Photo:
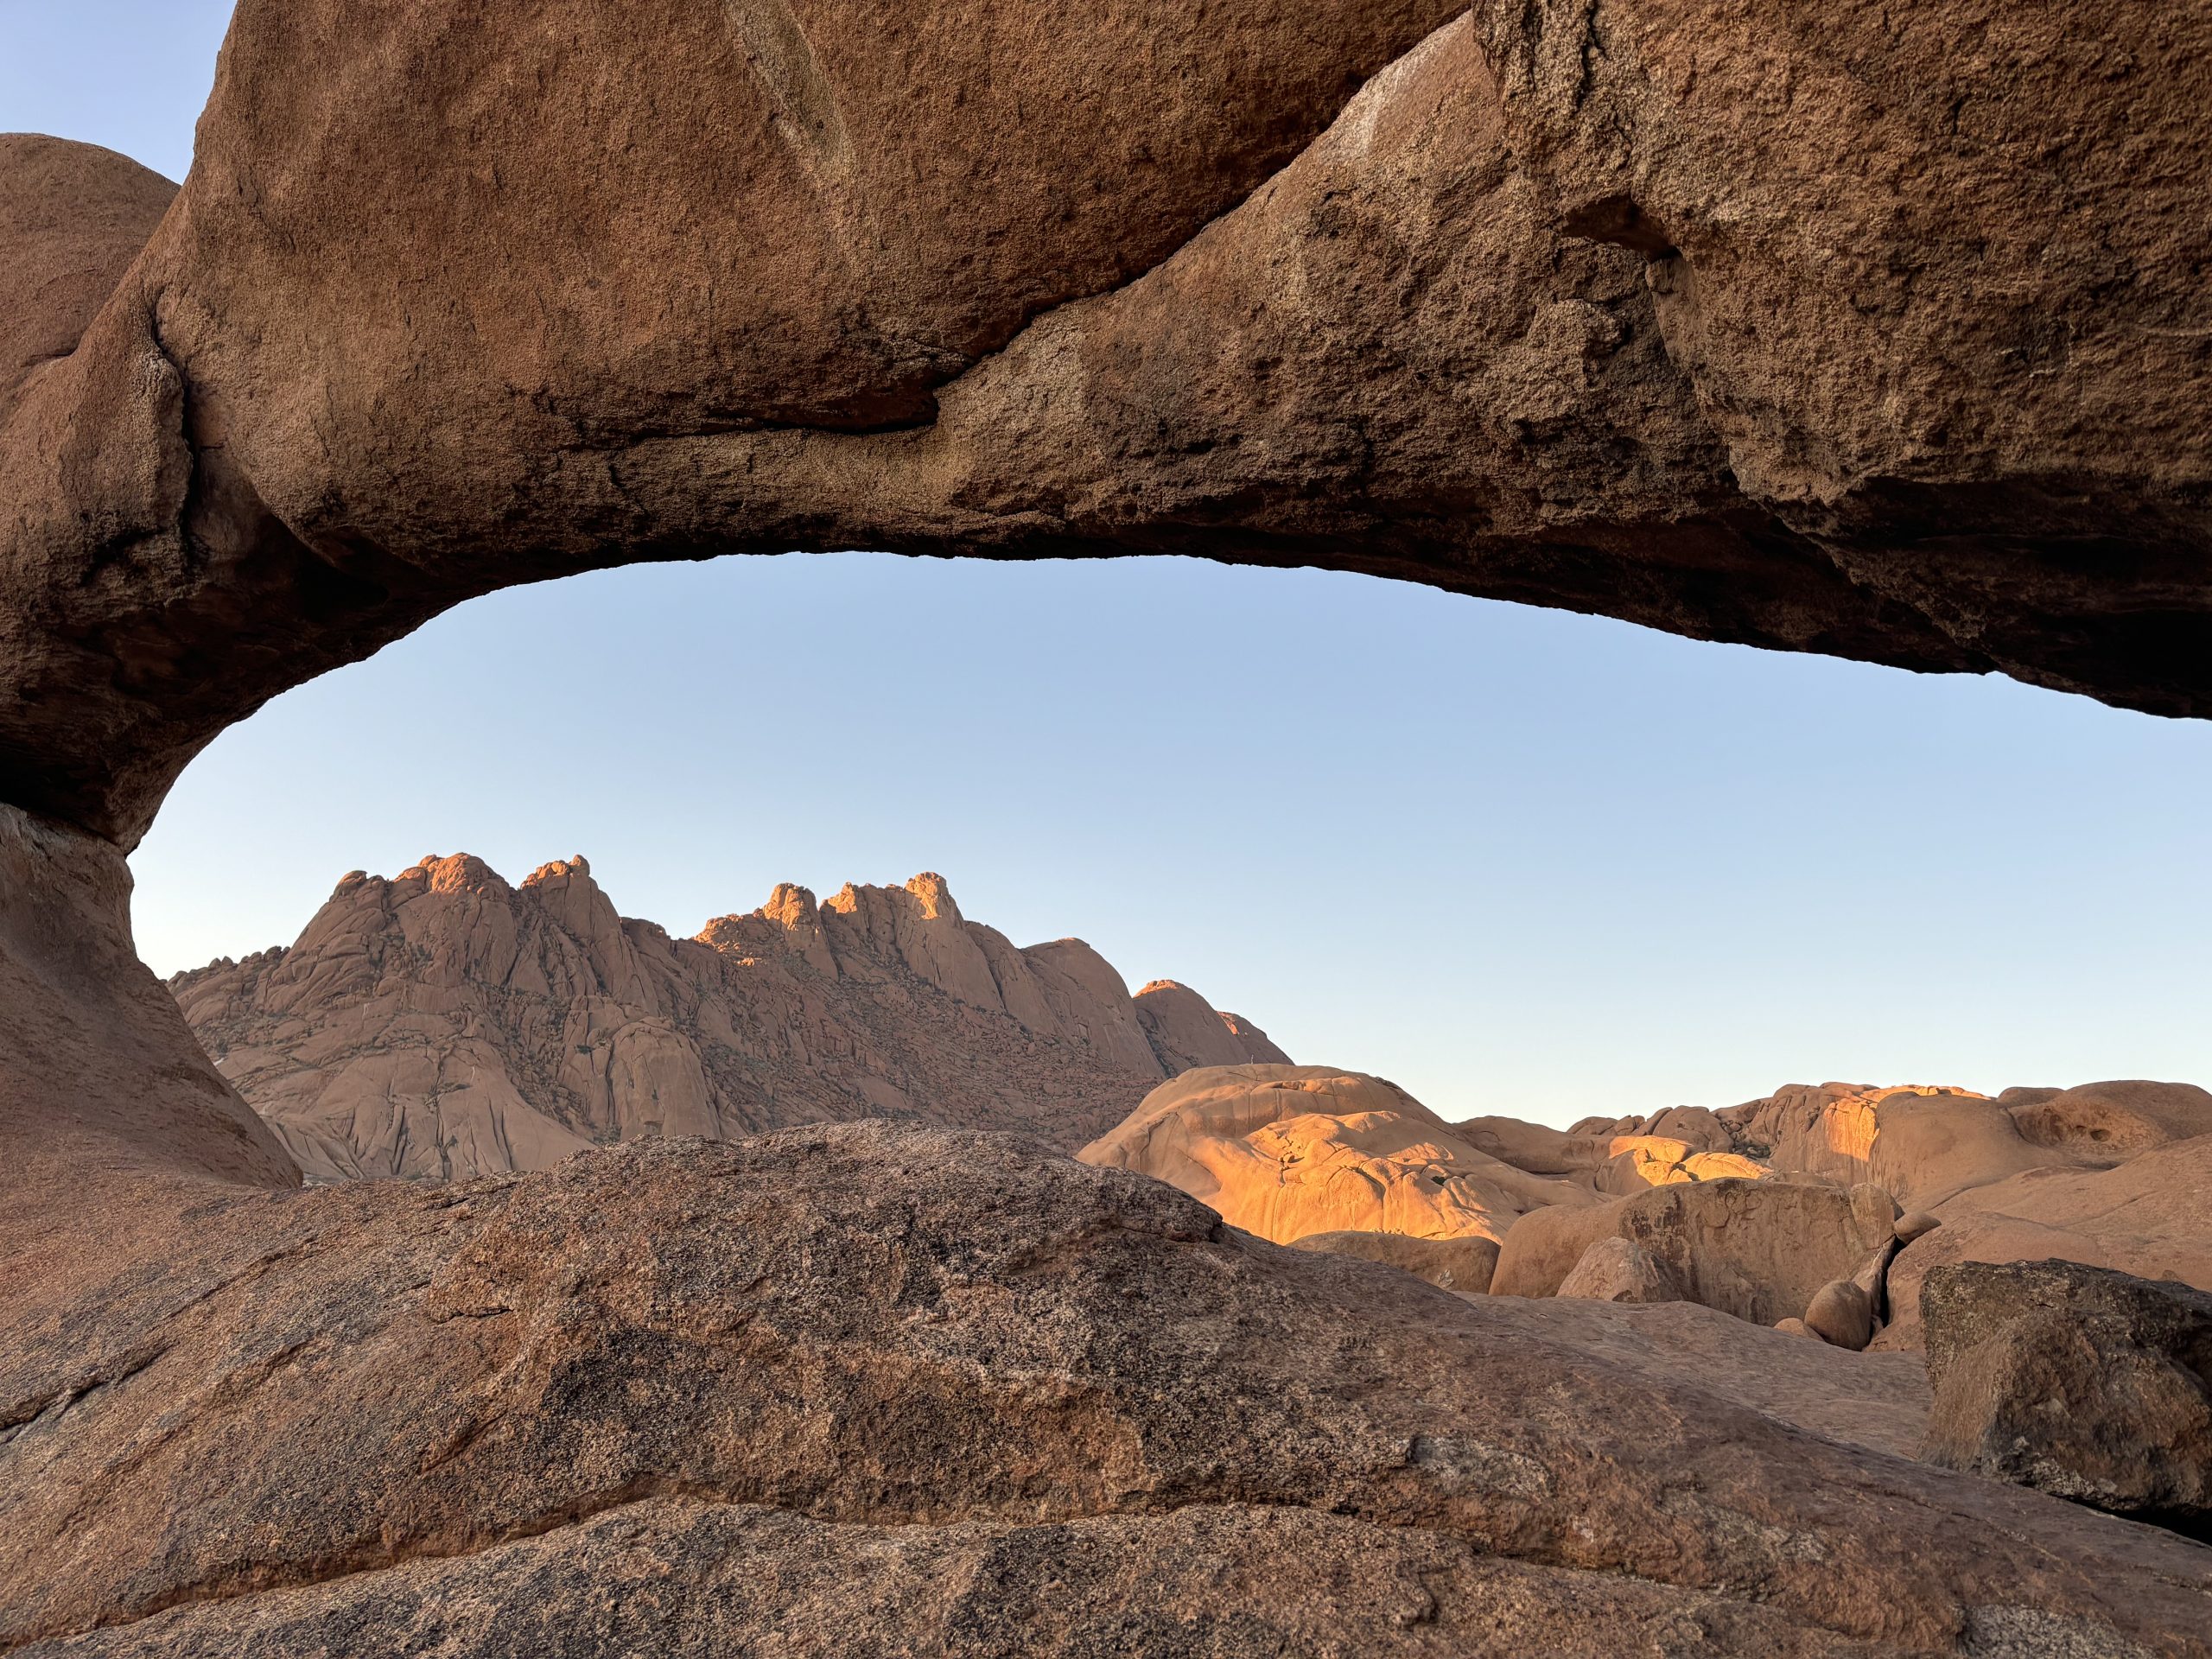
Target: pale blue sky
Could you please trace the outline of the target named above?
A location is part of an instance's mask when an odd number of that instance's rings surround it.
[[[1172,974],[1260,1021],[1300,1058],[1383,1072],[1451,1116],[1494,1109],[1546,1119],[1744,1099],[1787,1080],[1947,1081],[1982,1088],[2136,1074],[2212,1082],[2212,723],[2168,723],[1994,680],[1948,679],[1680,641],[1613,623],[1452,598],[1362,578],[1159,561],[995,567],[855,555],[632,569],[500,594],[462,608],[378,657],[280,699],[196,763],[136,861],[141,947],[162,971],[290,939],[340,874],[465,847],[517,878],[541,861],[582,851],[621,908],[685,932],[793,879],[818,889],[941,869],[967,912],[1026,942],[1075,932],[1099,945],[1133,980]],[[181,174],[226,6],[0,1],[0,125],[93,139]]]

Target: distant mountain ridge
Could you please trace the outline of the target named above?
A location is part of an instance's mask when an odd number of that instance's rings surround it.
[[[849,886],[823,905],[804,888],[780,885],[761,909],[712,921],[692,940],[619,915],[581,857],[544,865],[518,887],[471,855],[426,858],[393,879],[349,874],[293,944],[174,976],[169,987],[203,1046],[314,1179],[446,1179],[545,1167],[590,1146],[656,1135],[724,1138],[807,1122],[890,1116],[957,1128],[1020,1129],[1071,1150],[1119,1122],[1154,1084],[1196,1066],[1287,1061],[1259,1028],[1173,981],[1155,981],[1134,995],[1113,965],[1078,938],[1018,949],[1001,932],[963,918],[941,876],[924,873],[900,887]]]

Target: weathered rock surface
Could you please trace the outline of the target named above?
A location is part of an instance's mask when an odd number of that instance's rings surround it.
[[[2212,1292],[2212,1135],[2157,1147],[2108,1170],[2061,1166],[2037,1170],[1968,1189],[1942,1207],[1942,1225],[1904,1248],[1889,1269],[1889,1292],[1895,1322],[1876,1339],[1885,1347],[1920,1345],[1920,1296],[1923,1279],[1936,1268],[1967,1262],[2001,1262],[2061,1259],[2116,1270],[2147,1279],[2170,1280]]]
[[[1383,1232],[1423,1238],[1502,1237],[1517,1218],[1533,1209],[1591,1203],[1584,1188],[1529,1174],[1474,1148],[1404,1090],[1382,1079],[1319,1067],[1241,1065],[1193,1070],[1150,1092],[1130,1116],[1077,1154],[1087,1164],[1138,1171],[1190,1192],[1237,1227],[1282,1243],[1317,1233]]]
[[[1376,1262],[1402,1269],[1440,1287],[1465,1295],[1487,1293],[1499,1253],[1495,1241],[1477,1235],[1440,1239],[1380,1232],[1340,1231],[1307,1235],[1290,1242],[1293,1247]]]
[[[1810,1182],[1726,1180],[1656,1187],[1639,1196],[1576,1211],[1559,1210],[1527,1216],[1505,1236],[1492,1288],[1498,1294],[1538,1298],[1557,1294],[1589,1249],[1607,1237],[1627,1240],[1661,1262],[1683,1298],[1763,1325],[1802,1315],[1815,1293],[1834,1279],[1847,1278],[1890,1234],[1893,1214],[1874,1188],[1847,1190]]]
[[[1851,1184],[1872,1180],[1918,1211],[1937,1211],[1958,1193],[2029,1170],[2107,1166],[2164,1144],[2212,1133],[2212,1095],[2193,1085],[2137,1080],[2093,1084],[2069,1090],[2009,1090],[1994,1099],[1957,1088],[1915,1085],[1882,1088],[1841,1083],[1789,1086],[1772,1096],[1710,1114],[1726,1148],[1777,1171]],[[1662,1135],[1683,1109],[1650,1117],[1585,1121],[1570,1132],[1567,1143]]]
[[[690,1652],[788,1641],[843,1612],[858,1652],[1357,1651],[1578,1650],[1631,1629],[1720,1654],[2033,1653],[1986,1639],[2008,1629],[2196,1656],[2212,1554],[2148,1529],[2118,1529],[2044,1497],[1886,1456],[1745,1405],[1765,1354],[1806,1349],[1770,1332],[1635,1323],[1625,1316],[1703,1312],[1458,1298],[1372,1264],[1262,1244],[1165,1185],[1046,1156],[1021,1141],[874,1123],[801,1128],[737,1143],[643,1142],[588,1154],[550,1173],[434,1186],[362,1183],[274,1196],[145,1183],[138,1233],[87,1243],[76,1285],[0,1281],[0,1640],[97,1653],[361,1650],[581,1651],[620,1637]],[[1707,1346],[1656,1380],[1623,1355],[1664,1351],[1675,1328]],[[1910,1359],[1841,1356],[1870,1386]]]
[[[1619,1133],[1584,1124],[1569,1133],[1506,1117],[1479,1117],[1455,1125],[1455,1133],[1483,1151],[1529,1173],[1558,1176],[1604,1195],[1629,1196],[1654,1185],[1728,1178],[1758,1179],[1769,1172],[1766,1165],[1734,1151],[1728,1138],[1688,1117],[1689,1108],[1659,1114],[1648,1128]],[[1659,1127],[1662,1123],[1687,1129],[1692,1138],[1680,1138]]]
[[[1484,1311],[1532,1339],[1560,1343],[1628,1370],[1667,1390],[1687,1386],[1827,1439],[1899,1457],[1917,1458],[1924,1441],[1929,1403],[1926,1369],[1919,1354],[1853,1354],[1829,1348],[1805,1334],[1795,1338],[1682,1300],[1642,1306],[1580,1300],[1502,1298],[1484,1302]]]
[[[0,308],[0,421],[11,411],[26,382],[45,366],[69,357],[148,240],[176,194],[176,186],[128,158],[99,147],[31,135],[0,134],[0,294],[9,302]]]
[[[2093,1084],[2063,1090],[2007,1091],[1999,1098],[2027,1140],[2037,1145],[2118,1161],[2172,1142],[2212,1135],[2212,1092],[2190,1084],[2131,1080]],[[2031,1092],[2033,1099],[2015,1101],[2014,1095]]]
[[[1719,0],[1064,6],[988,0],[893,12],[838,0],[442,9],[243,0],[188,181],[119,276],[158,189],[86,152],[0,156],[0,1645],[75,1637],[108,1650],[760,1646],[824,1627],[861,1651],[1587,1649],[1625,1630],[1718,1653],[2205,1653],[2202,1549],[1786,1427],[1717,1393],[1618,1370],[1530,1325],[1679,1310],[1467,1301],[1366,1263],[1262,1248],[1166,1190],[959,1136],[817,1128],[743,1146],[639,1145],[520,1180],[267,1194],[297,1176],[131,957],[123,863],[182,766],[231,721],[476,593],[623,560],[845,545],[1010,556],[1168,550],[1355,569],[1754,644],[2023,678],[2173,715],[2212,713],[2212,150],[2203,124],[2212,8],[2003,0],[1778,10]],[[1898,1258],[1960,1244],[1961,1203],[1996,1185],[2160,1179],[2196,1155],[2163,1108],[1945,1097],[1771,1112],[1772,1141],[1714,1146],[1702,1120],[1644,1138],[1894,1193],[1946,1223]],[[1676,1183],[1616,1204],[1690,1294],[1757,1306],[1770,1243],[1713,1251],[1698,1218],[1817,1188],[1769,1180]],[[1011,953],[862,902],[853,925],[954,1002],[984,1013]],[[1098,975],[1032,963],[1031,1010],[1061,1019]],[[1545,1179],[1497,1159],[1463,1214],[1503,1212]],[[1414,1212],[1410,1141],[1367,1145],[1307,1140],[1389,1168]],[[1742,1328],[1801,1360],[1892,1361]],[[1586,1185],[1513,1228],[1599,1207]],[[815,971],[817,940],[762,916]]]
[[[0,805],[0,1253],[22,1248],[36,1200],[59,1200],[111,1173],[177,1171],[248,1184],[296,1186],[300,1173],[275,1136],[209,1063],[162,983],[137,960],[130,927],[130,869],[113,843]]]
[[[1783,29],[1725,0],[1351,4],[1119,7],[1071,21],[1029,0],[976,0],[890,24],[848,0],[630,7],[619,29],[581,0],[459,29],[344,0],[246,0],[237,13],[192,177],[72,356],[41,372],[10,417],[0,485],[12,580],[1,620],[0,799],[131,842],[189,755],[264,699],[490,588],[620,560],[799,546],[1023,554],[1177,550],[1273,563],[1303,559],[1763,645],[2020,677],[2177,715],[2209,708],[2206,230],[2199,88],[2212,17],[2171,7],[2147,29],[2126,7],[1939,0],[1897,29],[1844,10]],[[29,223],[67,221],[73,181],[16,177],[7,191],[52,203]]]
[[[1555,1291],[1559,1297],[1636,1305],[1672,1302],[1683,1300],[1681,1290],[1665,1264],[1641,1245],[1625,1237],[1613,1236],[1597,1238],[1584,1252]]]
[[[1255,1065],[1291,1065],[1291,1060],[1252,1023],[1218,1012],[1194,990],[1174,981],[1159,980],[1145,985],[1135,999],[1136,1012],[1151,1048],[1166,1076],[1172,1077],[1198,1068]]]
[[[902,888],[849,887],[822,906],[804,889],[783,886],[759,912],[714,920],[692,940],[619,916],[582,858],[544,866],[518,887],[467,855],[428,859],[392,880],[349,874],[292,946],[175,976],[170,988],[222,1073],[268,1121],[311,1179],[447,1178],[550,1167],[587,1146],[645,1136],[729,1135],[804,1122],[892,1116],[946,1126],[1023,1128],[1071,1148],[1121,1120],[1154,1084],[1185,1067],[1179,1050],[1150,1035],[1166,1026],[1187,1049],[1210,1027],[1224,1048],[1281,1052],[1180,985],[1131,996],[1119,974],[1078,939],[1021,951],[997,931],[964,919],[940,876],[919,875]],[[1163,1023],[1148,1005],[1166,998],[1173,1017]]]
[[[1874,1332],[1875,1320],[1873,1305],[1868,1291],[1853,1280],[1837,1280],[1820,1288],[1807,1305],[1802,1321],[1808,1332],[1831,1345],[1855,1351],[1866,1349]]]
[[[1926,1454],[1943,1465],[2030,1485],[2051,1494],[2212,1539],[2212,1294],[2065,1261],[2001,1266],[1972,1262],[1941,1267],[1929,1274],[1921,1294],[1933,1398]]]

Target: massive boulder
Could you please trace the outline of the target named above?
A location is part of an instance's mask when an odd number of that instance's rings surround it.
[[[586,1154],[554,1173],[437,1186],[363,1182],[281,1196],[146,1181],[137,1228],[81,1241],[73,1277],[0,1280],[0,1645],[48,1655],[455,1651],[742,1651],[815,1637],[851,1652],[1614,1651],[1630,1630],[1719,1655],[2031,1654],[2070,1640],[2086,1650],[2198,1656],[2212,1555],[2177,1540],[1867,1448],[1895,1427],[1901,1357],[1840,1356],[1811,1383],[1807,1344],[1727,1321],[1627,1319],[1701,1312],[1464,1299],[1378,1265],[1265,1245],[1163,1185],[1051,1156],[1017,1139],[868,1124],[801,1128],[733,1144],[648,1141]]]
[[[1583,1252],[1554,1294],[1561,1298],[1637,1305],[1673,1302],[1682,1300],[1681,1289],[1667,1266],[1639,1243],[1618,1235],[1599,1237]]]
[[[293,945],[175,976],[169,987],[221,1072],[269,1122],[312,1180],[386,1176],[441,1179],[550,1166],[588,1146],[647,1136],[725,1136],[805,1122],[890,1116],[951,1127],[1021,1128],[1071,1149],[1122,1120],[1153,1085],[1187,1067],[1179,1050],[1159,1039],[1145,994],[1133,1000],[1119,974],[1079,939],[1020,950],[998,931],[964,918],[941,875],[925,873],[901,887],[848,887],[825,904],[786,884],[760,911],[716,918],[690,940],[620,916],[582,858],[552,862],[514,887],[478,859],[429,857],[392,879],[349,874]],[[1236,1052],[1270,1044],[1178,985],[1178,1007]]]
[[[1084,1162],[1146,1173],[1192,1194],[1239,1228],[1284,1243],[1319,1233],[1395,1233],[1420,1238],[1500,1237],[1529,1210],[1591,1203],[1584,1188],[1531,1175],[1475,1149],[1409,1095],[1385,1080],[1319,1067],[1241,1065],[1195,1069],[1150,1092],[1126,1120],[1078,1154]]]
[[[1927,1277],[1921,1297],[1933,1399],[1926,1455],[1946,1466],[2016,1482],[2113,1512],[2174,1527],[2212,1541],[2212,1294],[2067,1261],[2002,1266],[1974,1262],[1940,1267]]]

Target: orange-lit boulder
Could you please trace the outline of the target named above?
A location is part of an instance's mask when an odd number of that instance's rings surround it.
[[[1154,1090],[1126,1122],[1078,1154],[1089,1164],[1136,1170],[1173,1184],[1211,1206],[1231,1224],[1278,1243],[1340,1231],[1400,1233],[1420,1237],[1502,1236],[1518,1217],[1536,1208],[1589,1205],[1592,1197],[1582,1187],[1529,1174],[1479,1151],[1404,1091],[1382,1079],[1319,1067],[1244,1065],[1197,1069]]]
[[[1726,1178],[1757,1179],[1768,1173],[1765,1166],[1733,1150],[1724,1133],[1718,1147],[1707,1144],[1714,1137],[1702,1125],[1678,1112],[1659,1115],[1691,1131],[1695,1139],[1584,1124],[1566,1132],[1500,1116],[1480,1117],[1455,1125],[1455,1133],[1489,1155],[1532,1173],[1562,1178],[1605,1196],[1629,1196],[1656,1185]]]

